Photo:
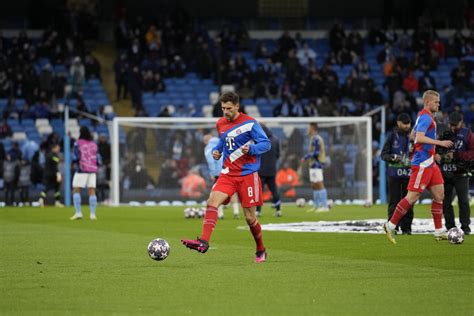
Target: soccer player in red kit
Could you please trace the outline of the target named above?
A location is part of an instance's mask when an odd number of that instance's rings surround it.
[[[209,241],[217,222],[219,205],[228,203],[234,193],[238,194],[243,208],[245,217],[256,243],[256,263],[264,262],[267,256],[262,238],[261,228],[256,216],[256,206],[263,205],[261,184],[258,172],[260,165],[260,155],[271,149],[271,143],[262,128],[255,119],[239,111],[239,96],[233,92],[227,92],[220,96],[220,101],[224,116],[217,121],[216,126],[219,136],[219,142],[212,152],[213,158],[219,160],[223,154],[223,167],[221,173],[212,189],[207,205],[201,236],[195,240],[182,240],[183,245],[204,254],[209,248]]]
[[[427,90],[423,95],[424,108],[419,113],[415,124],[412,133],[414,133],[414,150],[411,161],[411,167],[412,173],[409,180],[407,195],[397,205],[394,213],[388,222],[382,226],[389,241],[396,245],[395,234],[395,230],[398,223],[411,207],[420,197],[422,192],[427,188],[431,193],[433,198],[431,210],[435,228],[435,240],[442,240],[447,239],[447,235],[442,226],[442,217],[444,193],[444,181],[440,169],[434,160],[435,150],[435,145],[449,148],[453,146],[453,142],[449,140],[436,140],[436,124],[434,118],[434,114],[438,111],[440,104],[440,96],[438,92],[431,90]]]

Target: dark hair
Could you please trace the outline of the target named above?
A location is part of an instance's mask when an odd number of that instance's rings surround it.
[[[88,141],[93,140],[92,134],[90,133],[89,129],[85,126],[81,126],[80,130],[80,134],[79,139],[90,140]]]
[[[311,128],[315,129],[313,130],[318,130],[318,124],[314,122],[309,124]]]
[[[221,95],[219,101],[222,103],[230,102],[235,105],[239,104],[239,95],[234,92],[228,91],[230,92],[226,92]]]
[[[404,124],[406,124],[411,123],[411,119],[409,115],[406,113],[400,113],[397,117],[397,121],[402,122]]]

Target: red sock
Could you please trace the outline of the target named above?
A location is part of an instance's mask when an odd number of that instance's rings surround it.
[[[254,238],[255,239],[257,252],[260,251],[264,251],[265,249],[263,242],[261,231],[261,226],[256,218],[255,221],[249,224],[248,224],[252,234]]]
[[[405,198],[403,198],[397,205],[395,211],[390,220],[390,221],[392,224],[397,225],[399,222],[412,206],[409,201]]]
[[[209,241],[213,231],[216,225],[218,216],[218,209],[215,207],[211,206],[207,206],[204,218],[203,224],[203,228],[202,233],[200,239],[207,241]]]
[[[443,205],[442,201],[441,203],[433,200],[431,208],[431,211],[434,223],[435,229],[441,229],[442,227],[442,219]]]

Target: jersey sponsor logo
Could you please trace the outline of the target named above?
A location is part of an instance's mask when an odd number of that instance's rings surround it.
[[[251,131],[254,125],[254,122],[251,122],[244,124],[235,129],[231,131],[227,134],[227,137],[235,137],[244,133],[249,132]]]
[[[227,146],[229,150],[233,150],[236,145],[235,142],[235,137],[229,136],[227,136],[225,140],[226,146]]]

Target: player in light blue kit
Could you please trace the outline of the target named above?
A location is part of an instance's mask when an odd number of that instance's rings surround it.
[[[328,212],[329,210],[328,204],[327,191],[324,186],[323,166],[326,160],[324,141],[322,137],[318,133],[318,128],[317,123],[310,123],[309,130],[310,142],[309,149],[309,153],[305,155],[302,161],[310,160],[310,167],[309,172],[310,180],[313,191],[313,198],[314,206],[311,211],[320,212]]]

